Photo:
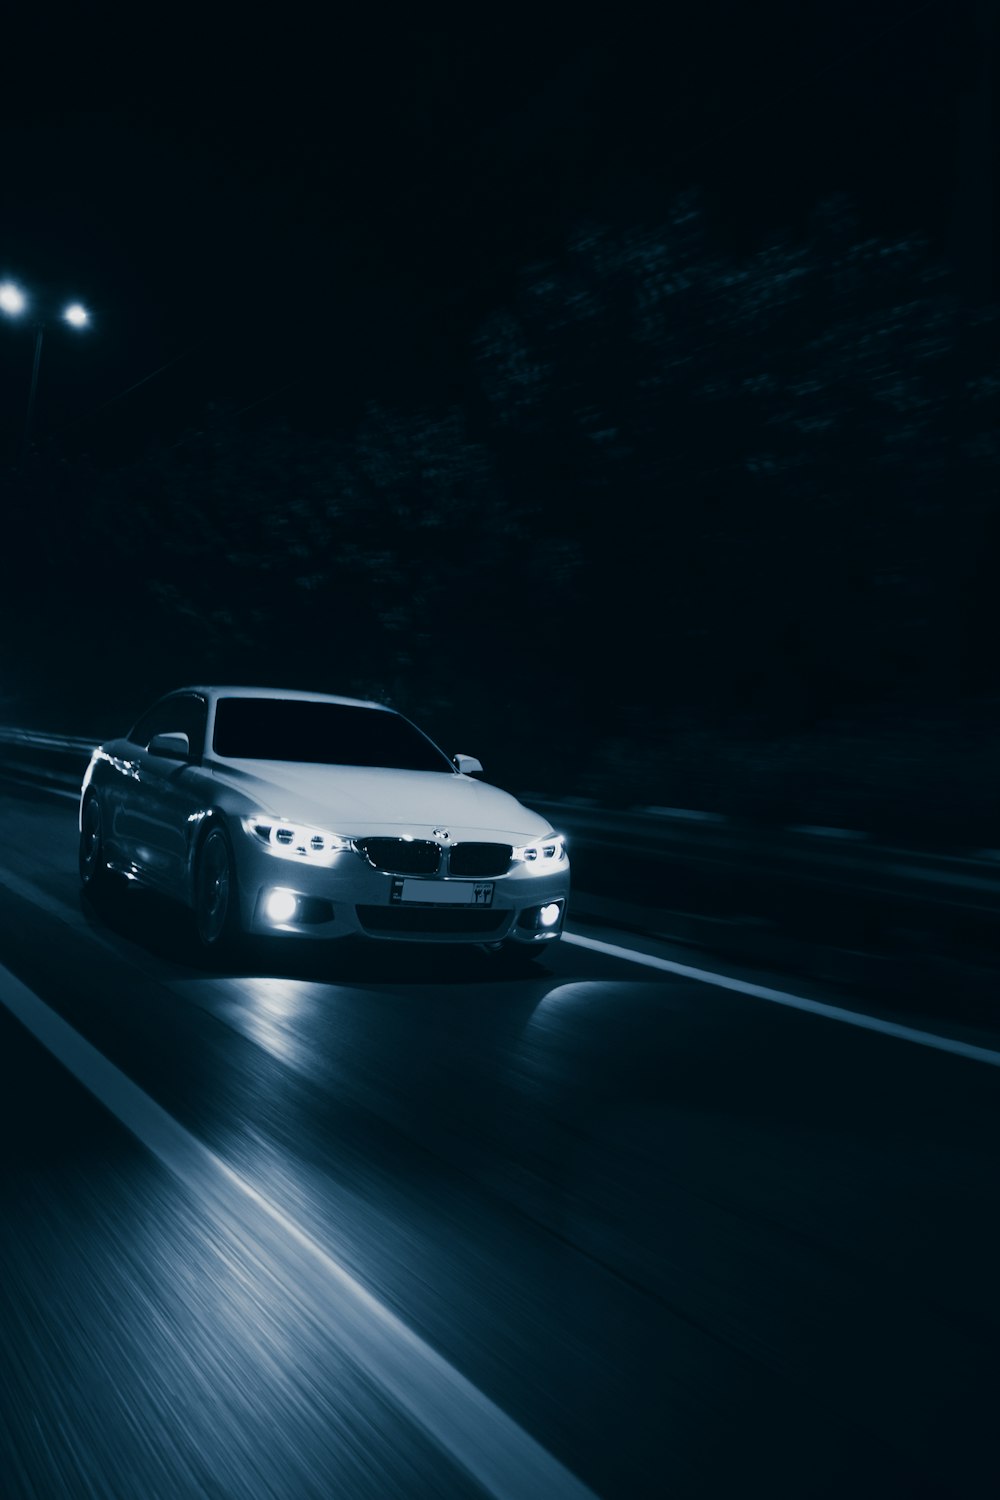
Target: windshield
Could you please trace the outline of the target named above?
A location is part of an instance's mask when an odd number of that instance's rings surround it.
[[[420,771],[455,772],[452,763],[430,740],[406,720],[394,712],[342,704],[302,700],[227,697],[217,701],[213,743],[215,754],[226,758],[394,768]]]

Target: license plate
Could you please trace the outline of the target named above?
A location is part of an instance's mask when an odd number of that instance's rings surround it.
[[[392,903],[451,904],[480,907],[489,907],[493,901],[494,882],[464,882],[398,878],[393,880],[391,892]]]

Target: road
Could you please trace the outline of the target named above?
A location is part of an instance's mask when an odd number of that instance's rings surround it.
[[[635,935],[581,926],[529,977],[506,976],[476,951],[258,948],[234,971],[205,973],[171,911],[133,891],[99,915],[77,895],[75,809],[67,797],[0,787],[0,1046],[4,1211],[0,1219],[0,1490],[3,1497],[235,1497],[604,1497],[966,1497],[996,1493],[998,1139],[1000,1038],[921,1014],[918,1038],[891,1033],[915,1018],[775,978],[776,1004],[701,956],[697,978],[656,965],[693,966],[690,953]],[[797,999],[831,1002],[830,1015],[799,1009]]]

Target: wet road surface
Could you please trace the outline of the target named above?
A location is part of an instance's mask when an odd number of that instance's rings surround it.
[[[998,1068],[650,968],[627,958],[564,942],[531,976],[507,976],[483,954],[381,945],[316,951],[260,946],[232,971],[205,973],[176,914],[133,890],[100,914],[80,904],[73,803],[42,795],[0,792],[6,837],[0,856],[0,1048],[3,1163],[0,1226],[0,1492],[7,1496],[570,1496],[967,1496],[995,1493]],[[621,948],[685,960],[664,946],[605,932]],[[70,1049],[60,1063],[31,1029]]]

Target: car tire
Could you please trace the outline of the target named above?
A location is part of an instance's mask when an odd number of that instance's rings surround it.
[[[85,800],[82,811],[78,858],[79,875],[83,893],[95,900],[105,894],[110,886],[111,874],[107,864],[103,833],[103,817],[97,796],[92,793]]]
[[[209,828],[199,849],[194,882],[194,908],[195,930],[202,953],[214,956],[229,956],[238,948],[241,935],[238,885],[234,858],[229,838],[223,826],[217,823]]]

